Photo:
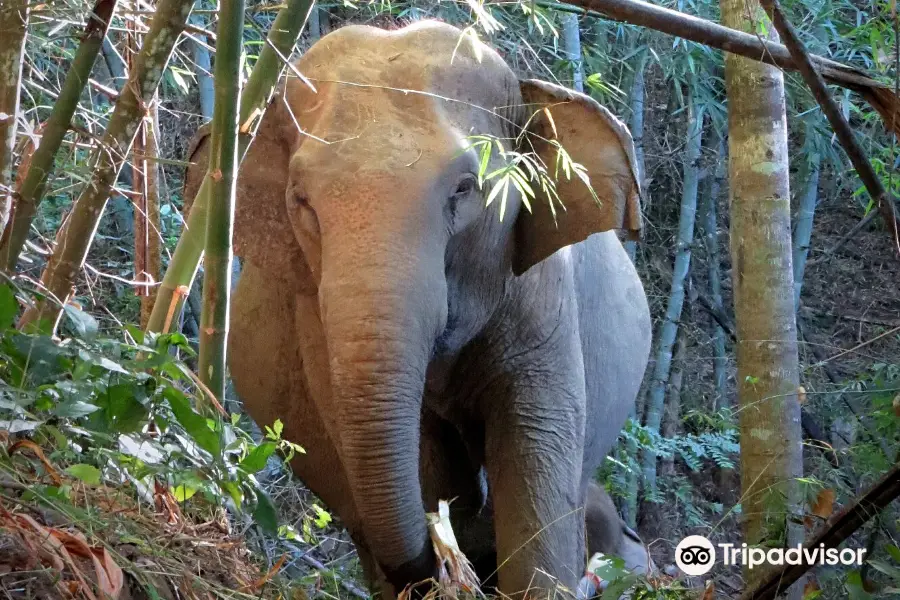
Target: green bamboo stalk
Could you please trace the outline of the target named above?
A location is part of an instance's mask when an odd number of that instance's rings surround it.
[[[286,66],[281,56],[289,56],[311,8],[315,5],[313,0],[289,0],[279,12],[268,35],[268,43],[263,48],[241,95],[239,121],[241,128],[238,143],[238,155],[242,161],[274,90]],[[197,271],[204,248],[211,179],[207,175],[196,194],[185,227],[161,284],[147,330],[151,332],[167,332],[179,311]],[[256,119],[253,133],[247,125],[255,115]]]
[[[177,41],[191,12],[193,0],[160,0],[149,30],[128,80],[121,91],[101,142],[91,159],[94,166],[91,178],[74,204],[65,224],[58,233],[56,248],[42,276],[41,283],[49,297],[41,300],[23,315],[18,326],[23,327],[36,321],[46,330],[54,328],[61,314],[62,305],[72,293],[75,279],[83,265],[113,186],[129,154],[139,125],[152,101]]]
[[[0,5],[0,233],[4,230],[11,213],[13,190],[13,169],[17,127],[16,116],[18,112],[23,59],[29,13],[28,0],[14,0]]]
[[[201,379],[220,402],[224,399],[226,378],[225,360],[230,302],[231,267],[233,258],[232,240],[238,161],[239,108],[242,65],[242,38],[244,14],[244,0],[221,0],[214,77],[215,98],[210,139],[210,158],[208,175],[211,181],[209,210],[206,230],[205,261],[198,370]]]
[[[66,76],[61,90],[45,126],[41,140],[32,158],[17,198],[9,224],[0,240],[0,268],[5,268],[10,274],[14,271],[38,207],[42,199],[56,154],[70,125],[71,120],[107,33],[118,0],[97,0],[85,26],[81,42]]]

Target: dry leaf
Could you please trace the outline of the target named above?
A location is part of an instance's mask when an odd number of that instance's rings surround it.
[[[102,590],[114,599],[118,598],[124,586],[124,575],[121,569],[108,552],[106,548],[94,549],[95,554],[99,553],[102,558],[102,564],[107,575],[110,586],[109,590]]]
[[[51,535],[61,541],[69,552],[78,556],[91,559],[95,570],[98,587],[102,593],[112,600],[117,600],[124,585],[124,577],[122,571],[112,559],[104,547],[92,548],[80,532],[71,533],[56,529],[50,530]]]
[[[810,573],[806,582],[803,589],[802,597],[807,598],[816,591],[820,591],[820,587],[814,577]]]
[[[176,500],[169,490],[167,486],[161,485],[158,481],[154,480],[154,492],[153,496],[155,505],[157,512],[166,514],[166,522],[170,524],[176,524],[182,521],[180,509]]]
[[[714,600],[715,596],[715,586],[713,581],[709,581],[707,584],[702,596],[701,596],[700,600]]]
[[[803,406],[807,401],[807,394],[805,389],[802,385],[797,387],[798,403]]]
[[[62,481],[57,471],[47,459],[42,450],[38,445],[28,439],[23,439],[16,442],[9,447],[7,451],[10,456],[21,449],[26,448],[31,450],[37,457],[44,466],[56,486],[62,485]]]
[[[826,520],[832,515],[834,506],[835,496],[834,490],[828,488],[824,488],[819,491],[816,501],[812,508],[812,514]]]
[[[271,578],[280,571],[287,557],[287,553],[284,553],[278,561],[260,578],[248,586],[249,590],[256,591],[260,590],[267,582]]]

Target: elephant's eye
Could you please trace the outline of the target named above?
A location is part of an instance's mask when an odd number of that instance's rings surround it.
[[[469,194],[474,190],[475,186],[475,179],[472,177],[466,177],[458,183],[456,188],[451,198],[455,198],[457,199],[462,198]]]
[[[455,218],[457,212],[459,200],[463,200],[471,194],[475,187],[475,177],[467,176],[458,182],[453,192],[448,199],[448,208],[451,218]]]

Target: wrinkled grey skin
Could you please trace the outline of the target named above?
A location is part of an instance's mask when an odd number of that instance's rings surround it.
[[[426,527],[425,511],[436,511],[438,499],[453,500],[450,517],[463,550],[484,575],[496,569],[499,591],[511,595],[545,596],[558,582],[573,590],[585,568],[584,505],[586,486],[611,447],[630,410],[646,367],[650,344],[650,320],[643,287],[614,230],[638,231],[640,220],[631,136],[622,124],[590,98],[544,82],[517,79],[497,53],[447,24],[420,22],[392,32],[357,25],[340,29],[319,40],[295,65],[316,87],[315,93],[293,76],[269,107],[239,174],[234,247],[244,267],[234,295],[228,360],[235,387],[251,416],[261,425],[282,419],[285,436],[307,449],[291,463],[295,472],[344,523],[356,545],[372,587],[389,595],[436,574],[436,561]],[[559,181],[558,227],[539,185],[529,214],[512,185],[501,220],[498,197],[486,208],[487,189],[478,188],[479,153],[464,138],[487,133],[524,152],[535,151],[553,172],[558,153],[546,140],[556,138],[576,162],[587,167],[600,206],[577,178]],[[184,197],[193,197],[208,162],[208,147],[201,135],[192,154]],[[505,164],[495,151],[487,172]]]

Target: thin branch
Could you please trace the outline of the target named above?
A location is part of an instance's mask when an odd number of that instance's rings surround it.
[[[568,4],[584,7],[583,14],[592,14],[621,22],[635,24],[744,57],[776,66],[784,70],[797,71],[798,66],[785,46],[771,42],[764,42],[754,35],[731,29],[710,21],[638,0],[568,0]],[[877,81],[858,69],[820,56],[811,56],[817,68],[828,82],[857,92],[879,113],[889,129],[900,135],[900,100],[890,87]],[[538,2],[543,6],[554,8],[561,5],[551,2]]]
[[[835,548],[900,495],[900,463],[894,465],[879,481],[853,503],[831,518],[823,527],[820,533],[804,544],[804,548]],[[759,586],[741,596],[741,600],[774,600],[777,595],[796,581],[814,565],[810,564],[791,565],[786,564],[778,568],[772,570]]]
[[[814,65],[803,43],[799,38],[795,29],[785,16],[777,0],[761,0],[761,4],[769,16],[796,64],[802,77],[810,89],[832,127],[837,138],[871,197],[877,204],[885,223],[892,232],[896,249],[900,255],[900,236],[898,236],[898,223],[893,200],[888,194],[870,162],[836,103],[829,93],[824,80]],[[897,123],[889,123],[893,130]]]

